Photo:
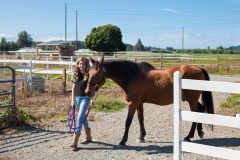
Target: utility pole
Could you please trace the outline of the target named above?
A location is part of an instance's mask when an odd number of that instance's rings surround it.
[[[67,41],[67,4],[65,2],[65,41]]]
[[[184,52],[184,26],[182,29],[182,55]]]
[[[78,49],[78,12],[76,10],[76,52]]]

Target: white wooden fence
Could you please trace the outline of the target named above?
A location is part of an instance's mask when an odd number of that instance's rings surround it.
[[[174,160],[178,160],[182,159],[181,154],[183,151],[215,157],[227,159],[240,159],[240,151],[223,148],[194,143],[182,141],[181,138],[181,126],[182,121],[188,121],[193,122],[210,124],[236,128],[240,128],[240,118],[218,115],[209,114],[201,113],[186,111],[182,111],[181,89],[185,89],[194,90],[209,91],[220,92],[231,93],[235,93],[240,94],[240,83],[221,82],[213,81],[204,81],[198,80],[182,79],[181,75],[182,74],[178,71],[174,73]]]
[[[67,72],[67,73],[71,73],[72,72],[72,68],[71,66],[75,65],[75,62],[65,61],[50,61],[46,60],[48,61],[32,60],[18,60],[4,59],[0,59],[0,63],[4,63],[4,66],[6,65],[5,63],[8,63],[25,64],[30,66],[32,70],[30,71],[34,73],[49,74],[62,74],[62,70],[51,70],[49,69],[49,65],[62,65],[69,66]],[[46,68],[42,69],[33,69],[33,66],[36,64],[45,64],[46,66]],[[27,70],[26,72],[28,72]]]

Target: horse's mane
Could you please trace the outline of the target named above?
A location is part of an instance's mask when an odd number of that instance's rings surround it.
[[[155,69],[152,65],[146,62],[135,62],[127,60],[106,60],[103,66],[106,67],[107,71],[107,74],[110,75],[120,77],[126,83],[127,83],[137,78],[141,77],[145,77],[148,72],[153,69]]]

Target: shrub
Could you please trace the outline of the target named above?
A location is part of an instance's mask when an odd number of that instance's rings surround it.
[[[225,108],[230,108],[230,109],[232,108],[236,111],[234,112],[240,113],[240,94],[234,94],[230,96],[226,99],[226,100],[221,106]]]

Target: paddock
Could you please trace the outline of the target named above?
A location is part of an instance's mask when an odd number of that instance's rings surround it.
[[[173,118],[173,105],[163,106],[158,106],[150,104],[144,104],[145,119],[147,136],[146,137],[146,143],[137,143],[135,134],[139,134],[139,124],[136,115],[135,116],[132,124],[127,147],[119,147],[118,143],[124,131],[124,125],[127,109],[115,113],[89,112],[95,116],[95,121],[90,121],[90,126],[92,127],[94,143],[87,145],[83,145],[79,144],[79,150],[75,152],[68,148],[68,146],[72,139],[72,135],[68,133],[69,129],[66,125],[66,122],[53,123],[40,128],[29,126],[19,129],[19,131],[11,135],[4,134],[0,136],[0,159],[24,159],[22,160],[32,159],[36,157],[40,159],[54,160],[75,159],[124,159],[131,160],[148,159],[159,160],[157,159],[169,160],[173,160],[173,139],[174,135]],[[239,129],[233,128],[229,128],[222,126],[215,126],[214,133],[204,125],[205,131],[205,138],[201,141],[197,136],[194,142],[209,145],[227,148],[230,149],[240,150],[240,144]],[[218,81],[224,81],[233,82],[239,80],[240,76],[224,76],[210,75],[211,80]],[[199,160],[212,159],[212,157],[186,152],[182,154],[185,160],[191,160],[195,159]],[[215,106],[218,106],[228,95],[221,93],[214,92],[213,94]],[[182,131],[184,135],[188,133],[191,123],[184,120]],[[183,108],[187,110],[190,107],[185,103],[183,103]],[[38,102],[44,101],[44,95],[42,95]],[[66,102],[69,102],[69,96],[66,97]],[[80,137],[80,141],[86,137]],[[215,160],[223,160],[219,158],[215,158]],[[63,96],[60,101],[64,101]],[[45,112],[50,112],[50,110],[45,110]],[[58,109],[63,108],[57,106]],[[68,105],[65,110],[67,111]]]

